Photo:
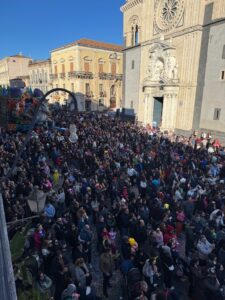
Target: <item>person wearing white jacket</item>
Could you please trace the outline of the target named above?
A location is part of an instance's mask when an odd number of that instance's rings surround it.
[[[206,238],[204,235],[202,235],[199,240],[197,244],[197,248],[199,253],[199,259],[202,261],[206,261],[208,257],[208,255],[212,253],[212,252],[215,247],[215,245],[210,243]]]

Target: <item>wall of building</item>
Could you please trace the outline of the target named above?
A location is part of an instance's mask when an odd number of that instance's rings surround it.
[[[138,113],[139,95],[139,89],[140,73],[140,69],[141,61],[140,63],[141,55],[141,51],[140,46],[136,46],[127,50],[124,54],[124,63],[126,67],[126,76],[124,79],[124,102],[123,106],[126,108],[133,108],[136,114]]]
[[[225,38],[225,22],[221,22],[210,26],[209,32],[208,51],[205,76],[205,81],[201,111],[200,128],[217,131],[225,131]],[[215,109],[220,109],[219,118],[215,121]],[[224,79],[222,79],[222,71],[224,71]]]
[[[5,59],[0,60],[0,86],[5,87],[7,87],[9,84],[9,76],[8,69],[7,58],[3,58]]]
[[[12,56],[4,58],[5,59],[0,60],[0,85],[6,87],[10,85],[10,80],[13,79],[22,77],[26,77],[29,75],[28,66],[28,65],[31,60],[32,59],[19,55],[15,55],[17,56]]]
[[[29,85],[33,91],[35,89],[39,89],[44,93],[45,93],[52,88],[50,76],[51,74],[51,62],[48,60],[44,61],[35,61],[30,64],[29,65],[29,74],[30,80]]]
[[[7,60],[8,67],[9,79],[13,79],[18,77],[27,76],[29,75],[28,65],[31,60],[32,59],[25,57],[21,56],[17,55],[19,56],[9,57]]]
[[[120,103],[122,100],[122,77],[118,80],[114,79],[113,80],[101,79],[99,75],[99,63],[103,63],[103,73],[111,74],[111,62],[116,62],[116,73],[122,76],[123,70],[123,57],[121,52],[116,52],[116,58],[110,58],[115,52],[102,49],[80,46],[79,44],[62,49],[51,51],[52,71],[53,87],[60,87],[65,88],[75,93],[78,101],[79,110],[85,110],[85,100],[90,99],[93,110],[100,109],[99,104],[99,97],[106,108],[110,106],[110,89],[112,85],[115,85],[116,99],[116,107],[120,107]],[[86,84],[89,84],[90,88],[90,95],[87,99],[86,90]],[[89,72],[85,72],[85,62],[89,62]],[[101,83],[103,94],[100,95],[99,86]],[[63,94],[59,101],[62,101],[67,98]],[[58,75],[55,74],[55,66],[57,66]],[[78,78],[77,74],[78,72],[84,76]],[[71,74],[71,62],[73,65],[73,71]],[[64,65],[65,74],[62,74],[63,69],[62,65]],[[85,76],[86,73],[91,73],[91,76]]]

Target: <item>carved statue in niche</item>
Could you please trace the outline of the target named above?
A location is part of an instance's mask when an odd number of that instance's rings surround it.
[[[176,80],[178,79],[178,64],[176,64],[173,71],[173,79]]]
[[[176,58],[175,56],[174,49],[167,49],[166,51],[162,51],[162,50],[163,49],[159,48],[158,49],[151,51],[150,52],[148,70],[148,78],[152,80],[153,81],[159,81],[160,79],[164,79],[168,81],[178,80],[178,65],[176,62]]]
[[[148,67],[148,76],[151,80],[154,75],[155,71],[156,56],[155,52],[151,52],[153,53],[150,53],[150,61]]]
[[[168,56],[170,57],[167,58],[166,69],[166,74],[169,79],[173,79],[173,71],[176,65],[176,62],[175,57]]]
[[[153,80],[158,81],[159,81],[163,74],[164,68],[164,61],[163,63],[162,59],[157,59],[157,61],[155,65],[155,73],[153,77]]]

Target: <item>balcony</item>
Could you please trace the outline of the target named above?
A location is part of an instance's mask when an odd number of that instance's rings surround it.
[[[58,79],[58,74],[50,74],[50,79],[53,80]]]
[[[60,77],[61,79],[65,79],[66,75],[65,73],[60,73]]]
[[[119,80],[121,81],[123,77],[123,75],[121,74],[105,73],[99,73],[99,78],[102,80]]]
[[[92,72],[78,71],[72,71],[74,72],[69,72],[68,75],[69,78],[73,78],[84,79],[93,79],[93,74]]]

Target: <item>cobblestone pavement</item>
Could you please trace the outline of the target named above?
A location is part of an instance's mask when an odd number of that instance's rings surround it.
[[[103,289],[102,291],[103,283],[103,279],[102,274],[99,268],[99,255],[97,251],[97,241],[96,232],[92,247],[92,273],[93,279],[92,284],[94,288],[96,291],[96,295],[102,299],[106,299],[103,295]],[[108,292],[109,296],[106,300],[119,300],[122,295],[122,276],[119,270],[115,270],[113,274],[111,281],[112,288],[108,289]]]
[[[93,243],[92,252],[92,269],[93,283],[93,287],[95,288],[97,296],[101,298],[101,299],[107,299],[103,296],[102,289],[103,281],[102,274],[99,269],[99,255],[97,251],[97,242],[96,235],[95,233],[95,238]],[[107,300],[118,300],[122,299],[123,294],[122,289],[123,283],[123,278],[119,270],[116,270],[113,275],[111,282],[112,286],[112,288],[108,290],[109,296]],[[180,297],[181,297],[180,300],[189,300],[189,297],[187,296],[188,286],[188,282],[186,281],[182,281],[178,279],[177,278],[174,282],[175,287]],[[182,258],[185,258],[185,242],[184,235],[179,241],[179,250],[181,254]],[[145,246],[146,252],[148,252],[148,244],[147,242]]]

